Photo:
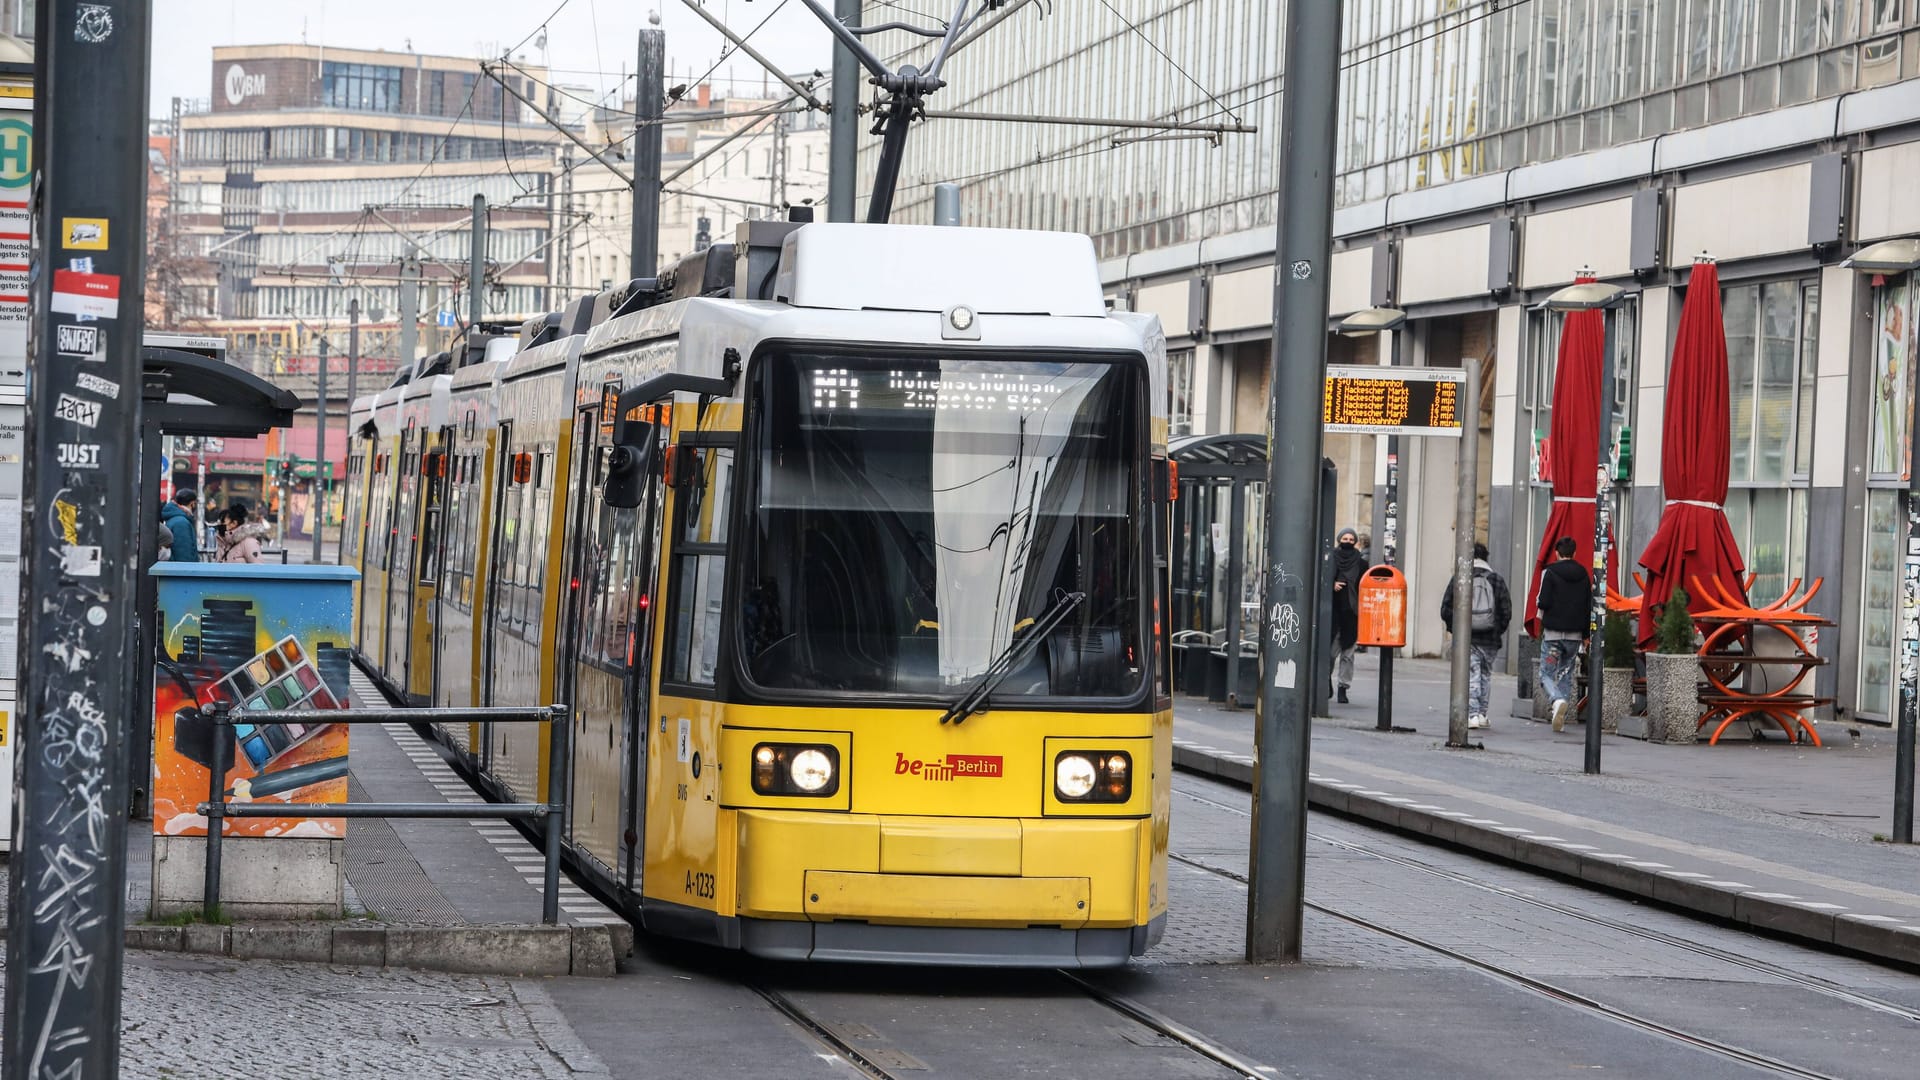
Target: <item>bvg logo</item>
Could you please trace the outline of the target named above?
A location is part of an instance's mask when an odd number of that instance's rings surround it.
[[[896,752],[896,775],[914,775],[930,781],[950,781],[960,778],[976,777],[997,778],[1003,775],[1003,756],[949,754],[944,760],[906,759],[904,754]]]

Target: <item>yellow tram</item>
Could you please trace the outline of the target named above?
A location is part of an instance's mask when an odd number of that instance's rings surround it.
[[[1010,230],[759,222],[668,271],[527,323],[510,360],[480,358],[356,404],[348,559],[363,567],[359,655],[393,693],[446,706],[566,703],[573,711],[569,861],[648,929],[773,957],[1042,966],[1118,965],[1158,940],[1165,921],[1171,730],[1166,604],[1165,344],[1157,319],[1106,310],[1090,241],[1078,235]],[[497,795],[538,798],[548,771],[545,733],[504,725],[441,734]]]

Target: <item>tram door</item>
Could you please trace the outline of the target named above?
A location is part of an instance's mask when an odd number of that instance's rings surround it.
[[[439,587],[445,550],[446,512],[456,450],[456,427],[447,424],[441,429],[438,449],[427,459],[425,483],[425,503],[417,574],[419,590],[409,612],[409,656],[427,664],[425,698],[428,703],[439,702],[440,677],[439,646],[442,595]],[[426,622],[424,633],[416,623],[423,616]]]
[[[478,614],[482,663],[481,706],[496,705],[495,674],[497,665],[495,643],[504,631],[501,617],[501,580],[511,562],[508,530],[518,526],[508,524],[507,498],[512,468],[512,422],[504,421],[499,424],[495,433],[491,489],[484,495],[492,509],[484,594]],[[482,724],[478,751],[482,770],[490,772],[493,766],[493,724],[488,722]]]
[[[630,509],[607,505],[603,495],[612,448],[612,423],[590,406],[576,416],[575,445],[579,447],[572,486],[576,509],[571,536],[569,587],[572,597],[566,685],[575,720],[573,844],[631,885],[638,868],[638,787],[644,774],[638,767],[646,723],[634,706],[645,699],[644,688],[650,664],[650,593],[657,569],[659,493],[652,484],[642,506]]]

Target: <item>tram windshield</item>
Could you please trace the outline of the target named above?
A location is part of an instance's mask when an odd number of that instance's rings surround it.
[[[1137,365],[1001,358],[859,357],[789,353],[765,360],[756,387],[757,440],[741,590],[740,651],[747,677],[764,690],[951,696],[979,677],[1066,592],[1085,593],[1085,600],[1031,649],[995,692],[995,697],[1131,697],[1142,687],[1142,482],[1145,449],[1143,376]]]

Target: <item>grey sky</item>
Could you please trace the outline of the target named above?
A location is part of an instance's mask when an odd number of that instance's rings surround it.
[[[453,55],[492,56],[535,33],[561,0],[155,0],[150,116],[167,115],[170,97],[209,98],[212,88],[211,49],[218,45],[299,43],[406,51]],[[667,36],[669,72],[681,82],[704,71],[718,59],[723,39],[679,0],[569,0],[549,24],[545,55],[529,40],[515,51],[529,62],[550,65],[555,82],[610,90],[634,64],[637,35],[651,9],[660,11]],[[788,0],[750,43],[789,72],[828,67],[831,38],[798,0]],[[783,0],[706,0],[707,9],[741,34],[747,33]],[[711,76],[716,82],[733,78],[745,93],[759,94],[763,71],[750,58],[737,53]]]

